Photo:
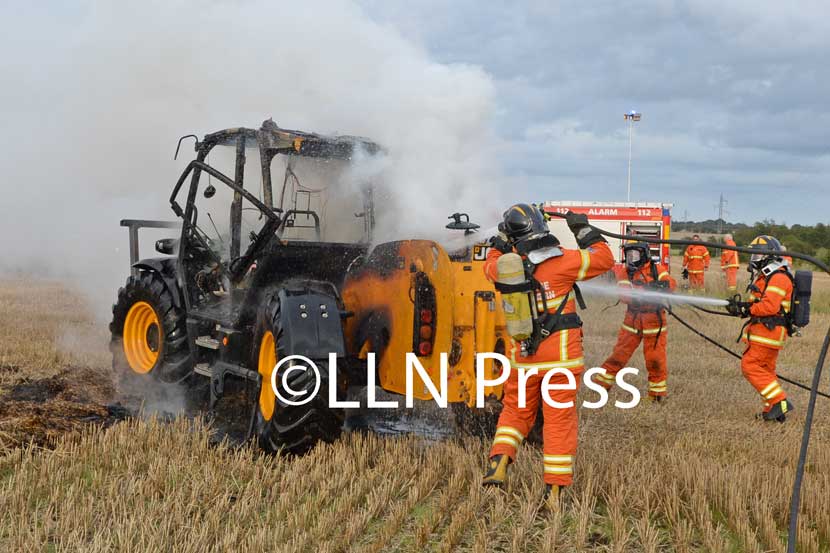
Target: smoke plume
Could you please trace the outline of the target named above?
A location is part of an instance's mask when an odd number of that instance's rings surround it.
[[[192,155],[191,142],[185,142],[178,161],[171,160],[178,136],[240,126],[258,127],[268,116],[284,128],[367,136],[383,145],[389,155],[382,169],[387,191],[378,201],[380,238],[437,235],[453,211],[469,211],[474,219],[491,219],[502,207],[496,188],[499,167],[492,161],[498,144],[493,132],[494,90],[490,77],[477,67],[437,63],[418,45],[407,41],[396,29],[378,24],[352,2],[314,0],[298,3],[152,0],[143,2],[83,2],[73,6],[9,3],[0,8],[7,31],[0,38],[0,70],[4,76],[0,99],[4,114],[0,150],[2,201],[0,205],[0,270],[64,279],[91,295],[97,312],[105,319],[117,287],[128,273],[127,232],[117,225],[121,218],[174,218],[166,202],[173,184]],[[150,255],[154,233],[147,232],[142,255]]]

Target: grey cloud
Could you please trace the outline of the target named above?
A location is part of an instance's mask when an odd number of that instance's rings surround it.
[[[511,145],[505,164],[514,177],[527,179],[519,187],[532,191],[569,190],[571,179],[583,179],[571,188],[583,197],[590,189],[594,200],[624,185],[628,139],[622,113],[634,107],[645,113],[634,140],[636,188],[656,200],[669,193],[696,217],[711,217],[710,205],[721,191],[743,204],[754,194],[773,196],[783,188],[800,197],[823,190],[828,179],[830,142],[830,74],[825,69],[830,48],[830,3],[810,1],[792,4],[741,0],[726,2],[711,0],[623,2],[529,2],[504,4],[471,1],[411,3],[364,0],[371,15],[393,23],[425,45],[439,60],[477,63],[494,76],[498,90],[498,130]],[[769,218],[827,222],[828,194],[820,194],[815,203],[770,202],[733,210],[747,221]]]

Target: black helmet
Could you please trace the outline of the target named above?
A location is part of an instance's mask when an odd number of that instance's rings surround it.
[[[626,266],[629,271],[636,271],[647,263],[650,259],[650,250],[649,245],[645,242],[629,242],[623,246],[623,253]]]
[[[760,235],[753,240],[748,247],[754,250],[775,250],[782,253],[783,248],[780,242],[774,237],[767,235]],[[782,259],[781,255],[767,254],[752,254],[749,263],[749,270],[759,271],[770,262]]]
[[[549,229],[542,213],[536,206],[520,203],[512,206],[503,213],[503,222],[499,224],[499,231],[503,233],[514,243],[538,235],[548,233]]]

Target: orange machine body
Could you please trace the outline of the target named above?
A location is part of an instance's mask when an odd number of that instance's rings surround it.
[[[426,240],[405,240],[378,245],[363,263],[349,271],[342,289],[344,304],[354,315],[347,319],[345,331],[350,354],[366,360],[367,353],[374,351],[379,385],[385,390],[400,394],[406,394],[406,354],[412,351],[427,372],[436,388],[440,390],[440,361],[442,352],[448,356],[447,390],[449,402],[463,402],[471,406],[476,403],[476,353],[504,352],[507,338],[503,312],[497,300],[494,286],[485,276],[482,268],[488,249],[484,244],[474,245],[449,255],[438,243]],[[430,401],[434,397],[416,372],[414,376],[413,397]],[[493,380],[501,369],[488,360],[485,364],[485,375]],[[502,386],[484,388],[485,396],[501,399]]]

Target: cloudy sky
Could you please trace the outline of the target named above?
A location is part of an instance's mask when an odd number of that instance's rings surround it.
[[[479,0],[307,0],[290,8],[264,0],[193,0],[0,2],[0,74],[0,114],[5,133],[0,134],[1,201],[0,224],[17,232],[0,232],[2,251],[32,252],[32,242],[65,254],[126,216],[169,216],[166,193],[188,159],[170,160],[176,137],[192,132],[200,135],[227,126],[256,125],[271,115],[284,127],[372,136],[393,153],[391,178],[399,197],[390,198],[406,211],[391,217],[410,224],[405,233],[445,220],[448,212],[467,209],[483,219],[497,217],[506,202],[553,199],[624,201],[629,140],[623,113],[634,108],[644,114],[634,133],[632,200],[674,202],[676,218],[712,218],[721,193],[728,202],[729,221],[830,222],[830,8],[825,0],[796,2],[688,0],[483,2]],[[67,245],[59,244],[45,219],[63,225]],[[114,232],[111,243],[90,249],[91,254],[116,248],[124,237]]]
[[[503,153],[507,175],[517,188],[536,198],[625,200],[628,134],[622,114],[632,108],[644,113],[634,135],[632,200],[675,202],[677,217],[712,218],[721,192],[728,202],[728,219],[747,222],[768,218],[791,223],[830,222],[830,71],[830,5],[823,1],[784,2],[744,0],[565,1],[485,2],[474,0],[399,2],[360,0],[371,16],[396,27],[441,62],[479,65],[495,79],[498,133],[505,142]]]

